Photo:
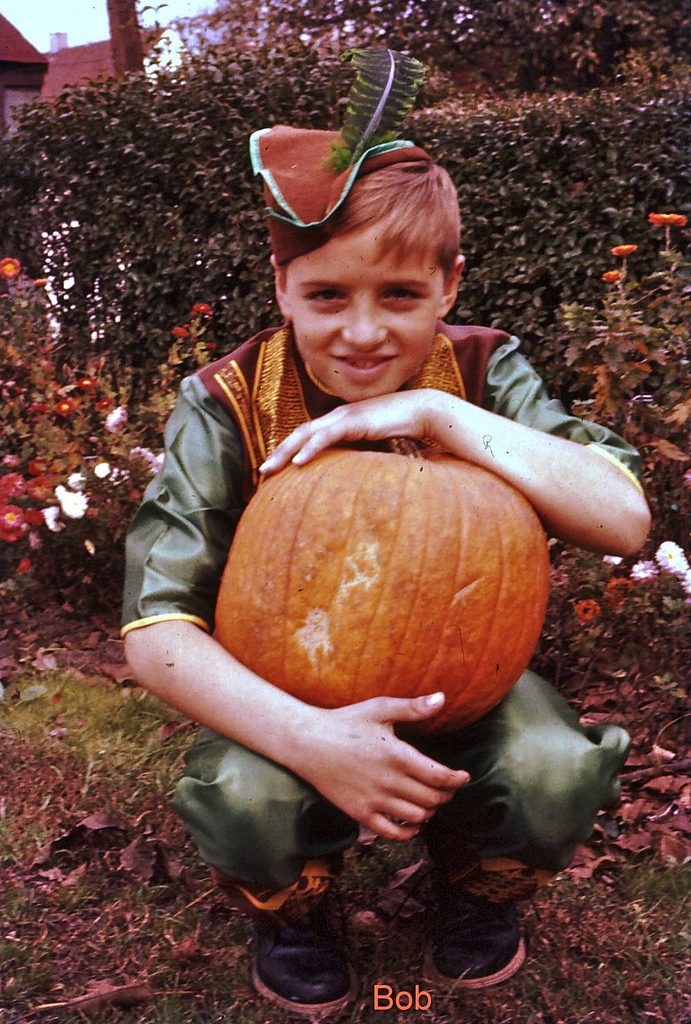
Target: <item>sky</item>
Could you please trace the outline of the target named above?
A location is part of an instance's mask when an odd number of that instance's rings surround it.
[[[109,26],[106,0],[0,0],[0,11],[28,41],[42,53],[48,52],[50,48],[50,34],[60,32],[67,33],[69,46],[74,46],[109,38]],[[163,25],[176,18],[189,16],[215,7],[215,0],[168,0],[164,5],[163,0],[140,0],[138,7],[141,11],[146,5],[156,10],[159,22]],[[140,15],[140,23],[151,24],[152,12],[145,12]]]

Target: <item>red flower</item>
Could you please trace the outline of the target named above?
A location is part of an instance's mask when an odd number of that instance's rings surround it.
[[[601,275],[603,280],[608,283],[615,283],[619,282],[622,278],[622,272],[618,270],[611,270],[605,272]]]
[[[47,412],[49,407],[47,403],[35,402],[30,405],[30,411],[35,414],[39,415]]]
[[[684,227],[687,222],[687,216],[673,213],[668,214],[654,213],[650,213],[648,217],[649,222],[658,227],[667,226]]]
[[[112,405],[112,399],[106,397],[101,399],[97,401],[95,406],[97,410],[104,410],[110,408]]]
[[[97,381],[92,378],[87,376],[82,378],[78,379],[76,383],[77,387],[83,390],[91,390],[97,387]]]
[[[26,492],[26,482],[21,474],[17,473],[8,473],[0,477],[0,499],[17,498]]]
[[[637,251],[638,246],[631,244],[622,244],[614,247],[610,250],[612,255],[616,256],[625,257]]]
[[[33,478],[27,482],[27,492],[31,498],[37,501],[47,501],[53,499],[53,490],[56,479],[55,475],[43,474]]]
[[[36,526],[44,525],[45,521],[42,512],[38,509],[30,508],[24,511],[25,520],[29,525]]]
[[[44,278],[38,278],[33,281],[33,284],[37,287],[46,287],[49,283],[48,279]]]
[[[34,476],[39,476],[45,473],[48,466],[48,464],[46,460],[40,457],[37,457],[29,461],[27,468],[29,473]]]
[[[15,505],[7,504],[0,507],[0,539],[10,542],[14,542],[20,539],[24,531],[24,527],[25,521],[22,509]]]
[[[17,566],[17,572],[21,574],[27,573],[31,571],[32,565],[31,561],[27,556],[21,560]]]
[[[70,398],[64,398],[55,405],[55,411],[59,416],[67,417],[76,410],[76,402]]]
[[[9,280],[15,279],[21,272],[21,265],[18,260],[10,257],[6,257],[1,259],[0,260],[0,277]]]
[[[200,315],[211,316],[212,312],[212,307],[207,303],[199,302],[193,306],[190,312],[190,316],[193,317]]]
[[[186,326],[177,326],[172,329],[172,333],[175,337],[182,338],[188,337],[190,334],[189,328]]]
[[[601,610],[599,604],[594,599],[588,599],[577,601],[574,606],[577,618],[581,624],[588,624],[598,618]]]

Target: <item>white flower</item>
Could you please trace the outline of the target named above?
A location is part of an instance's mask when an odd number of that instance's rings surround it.
[[[686,594],[691,598],[691,569],[684,574],[681,581],[683,588]]]
[[[89,539],[84,540],[84,546],[89,555],[94,556],[96,549],[94,543]]]
[[[630,578],[639,581],[647,581],[655,577],[658,573],[657,567],[653,561],[638,561],[631,569]]]
[[[122,431],[128,420],[128,413],[126,407],[120,405],[108,415],[105,421],[105,428],[110,432],[117,433]]]
[[[74,472],[67,478],[67,485],[73,490],[82,491],[87,483],[86,478],[81,472]]]
[[[86,495],[80,492],[69,491],[60,484],[55,489],[55,494],[58,499],[63,514],[69,518],[78,519],[84,516],[88,506],[88,499]]]
[[[655,555],[655,559],[662,569],[679,576],[685,576],[689,571],[690,567],[685,554],[681,548],[675,543],[671,541],[666,541],[660,545]]]
[[[617,556],[605,555],[602,560],[606,563],[612,565],[619,565],[623,561],[622,557]]]
[[[94,473],[96,477],[100,479],[104,479],[108,477],[110,473],[110,466],[108,462],[99,462],[94,468]]]
[[[148,448],[139,446],[132,449],[130,453],[131,456],[138,456],[145,460],[150,466],[152,473],[157,473],[163,465],[164,458],[163,454],[156,455]]]
[[[54,505],[41,510],[46,526],[52,532],[59,532],[65,528],[65,524],[59,521],[60,509]]]

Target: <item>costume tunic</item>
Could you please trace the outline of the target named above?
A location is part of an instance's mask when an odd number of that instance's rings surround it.
[[[167,428],[164,466],[148,489],[129,533],[123,633],[161,620],[187,620],[212,633],[217,591],[236,524],[258,481],[257,467],[294,427],[343,403],[314,382],[296,350],[289,327],[263,332],[228,355],[185,381]],[[435,759],[469,770],[472,781],[435,815],[427,829],[430,848],[440,861],[470,863],[462,848],[487,864],[509,859],[549,873],[567,866],[577,842],[587,838],[597,811],[618,794],[616,775],[629,749],[627,733],[613,726],[581,728],[575,714],[543,680],[527,670],[502,704],[474,726],[455,733],[411,741]],[[357,825],[294,774],[208,729],[201,730],[174,802],[198,844],[203,859],[234,878],[269,889],[289,886],[299,875],[306,860],[340,852],[356,841]],[[519,340],[502,332],[476,327],[453,327],[440,323],[431,355],[407,387],[436,387],[533,428],[588,445],[615,464],[636,483],[641,461],[635,449],[605,427],[570,416],[559,402],[550,398],[540,378],[519,351]]]

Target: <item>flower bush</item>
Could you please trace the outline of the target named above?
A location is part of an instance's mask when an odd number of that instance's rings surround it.
[[[86,365],[72,366],[52,317],[46,281],[27,278],[16,258],[0,259],[0,280],[7,283],[0,299],[0,567],[3,581],[0,594],[10,595],[19,591],[55,597],[83,609],[119,603],[123,570],[122,540],[146,486],[161,464],[162,429],[170,412],[181,376],[207,363],[214,346],[205,336],[213,311],[208,303],[196,303],[184,328],[171,328],[173,340],[166,362],[157,368],[155,387],[145,405],[134,402],[128,372],[120,372],[119,382],[104,371],[104,357],[93,357]]]
[[[604,271],[602,277],[609,286],[598,307],[573,303],[562,307],[562,329],[558,338],[562,367],[549,374],[559,384],[574,413],[607,423],[642,452],[643,460],[643,483],[653,511],[654,526],[650,544],[658,544],[666,537],[683,544],[685,537],[681,535],[684,510],[688,508],[688,488],[684,486],[684,471],[689,462],[688,425],[691,417],[689,340],[691,335],[691,282],[688,265],[672,242],[670,231],[685,228],[685,215],[650,213],[648,220],[656,227],[665,229],[664,242],[658,254],[659,266],[654,272],[638,278],[632,271],[640,247],[634,243],[613,246],[609,253],[621,261],[620,267]]]

